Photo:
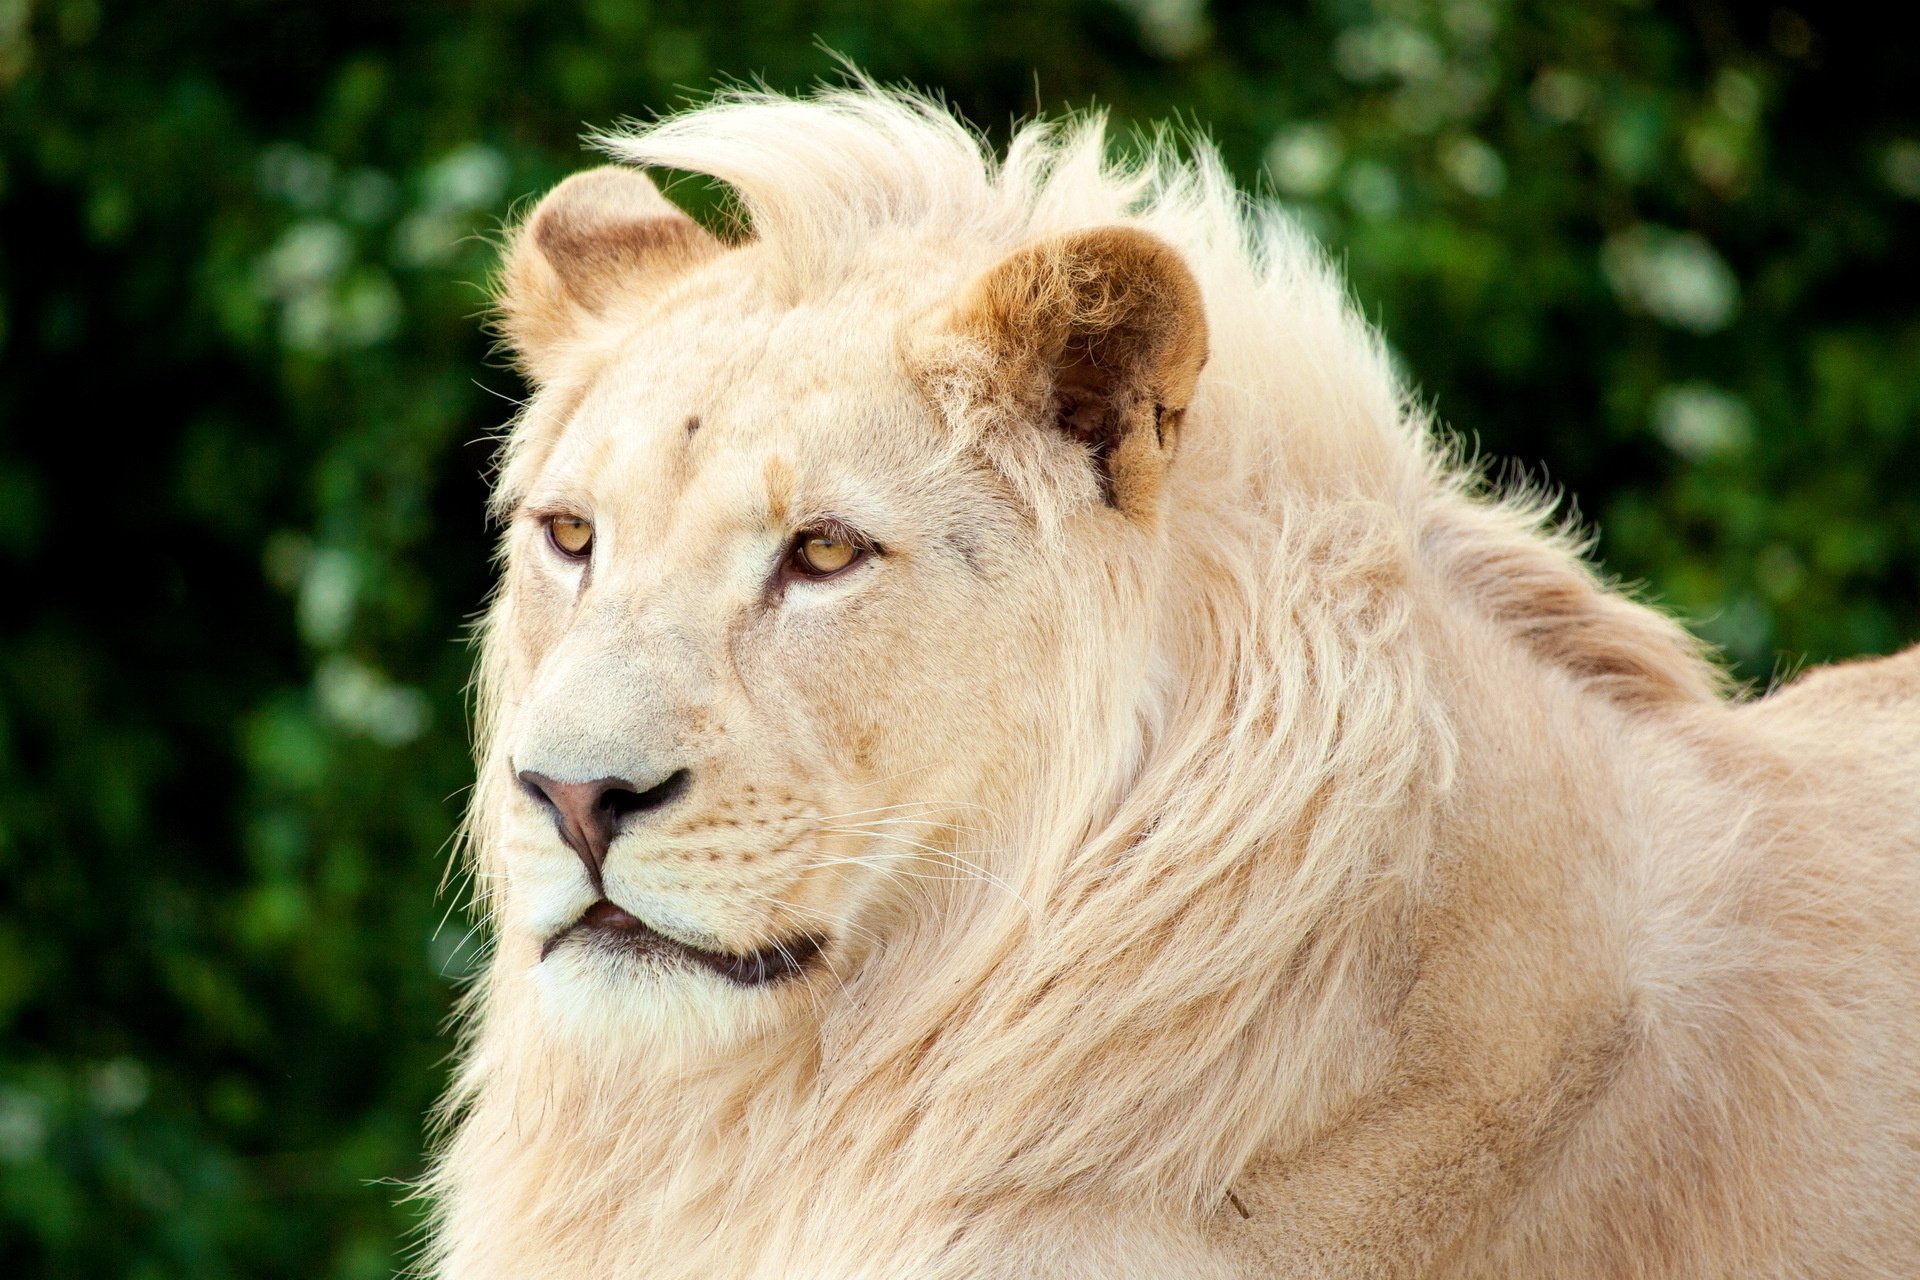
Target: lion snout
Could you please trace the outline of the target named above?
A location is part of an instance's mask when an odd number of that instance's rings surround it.
[[[563,841],[580,859],[596,891],[602,892],[602,874],[609,847],[624,828],[667,810],[687,793],[691,774],[685,767],[674,769],[656,781],[642,782],[618,776],[604,776],[583,782],[564,781],[532,769],[516,770],[516,777],[531,798],[552,817]]]

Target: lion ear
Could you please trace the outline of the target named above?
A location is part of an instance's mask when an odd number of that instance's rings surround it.
[[[599,320],[724,249],[723,244],[664,198],[646,174],[620,166],[605,166],[570,176],[547,194],[508,239],[499,286],[500,329],[523,371],[536,382],[546,381],[561,354]]]
[[[980,432],[983,445],[1012,471],[1033,472],[1008,456],[1013,449],[1030,448],[1035,427],[1047,448],[1065,445],[1084,482],[1088,472],[1105,503],[1130,515],[1151,511],[1207,353],[1207,325],[1199,286],[1179,253],[1162,239],[1133,228],[1112,225],[1039,241],[1022,248],[989,269],[935,319],[914,346],[915,372],[942,411]]]

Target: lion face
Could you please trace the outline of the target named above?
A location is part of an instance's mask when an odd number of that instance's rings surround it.
[[[507,330],[540,390],[501,481],[510,508],[505,579],[489,640],[495,730],[483,766],[504,943],[528,961],[547,1010],[593,1037],[713,1044],[808,1007],[841,988],[915,911],[934,909],[958,870],[1007,875],[992,833],[1058,749],[1062,718],[1121,713],[1144,660],[1143,563],[1153,545],[1156,481],[1199,363],[1191,342],[1170,361],[1151,335],[1123,333],[1126,272],[1178,270],[1170,251],[1137,232],[1017,256],[958,292],[886,264],[828,295],[794,302],[766,287],[756,245],[723,250],[630,171],[599,171],[571,180],[546,199],[517,238],[508,264]],[[1091,278],[1101,310],[1091,338],[1074,290]]]
[[[971,824],[962,816],[1030,762],[972,744],[1034,740],[1017,686],[983,677],[994,653],[1045,651],[1045,612],[1022,603],[1043,568],[1019,535],[1019,517],[987,473],[945,456],[924,402],[889,368],[892,344],[853,308],[806,317],[742,313],[733,294],[668,310],[659,319],[679,336],[665,361],[650,330],[624,345],[576,408],[513,516],[508,576],[517,676],[505,733],[514,783],[506,820],[513,913],[546,949],[542,975],[570,985],[672,988],[735,1004],[852,965],[876,884]],[[582,927],[583,914],[604,898],[640,927]],[[585,555],[568,552],[560,520],[589,525]]]

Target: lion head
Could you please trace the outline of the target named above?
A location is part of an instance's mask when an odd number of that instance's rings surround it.
[[[960,242],[930,261],[923,243],[876,241],[797,291],[789,247],[716,239],[631,168],[607,167],[572,177],[542,200],[511,238],[503,278],[502,331],[537,392],[512,439],[498,487],[506,567],[489,629],[488,702],[495,709],[482,764],[481,816],[503,950],[532,971],[546,1014],[600,1042],[722,1042],[817,1004],[938,901],[955,878],[1000,878],[980,840],[1079,744],[1125,740],[1090,728],[1133,717],[1148,669],[1148,598],[1158,573],[1162,488],[1208,348],[1199,286],[1178,251],[1145,230],[1114,224],[1036,239],[993,257]],[[1110,778],[1118,761],[1088,759],[1077,776]]]
[[[1098,1205],[1104,1249],[1117,1222],[1193,1223],[1259,1154],[1324,1131],[1387,1071],[1398,999],[1418,972],[1407,923],[1439,872],[1482,837],[1458,801],[1469,764],[1527,754],[1477,717],[1514,689],[1583,690],[1623,708],[1711,699],[1713,675],[1670,621],[1602,588],[1534,501],[1489,502],[1437,441],[1322,256],[1280,213],[1249,207],[1207,149],[1113,163],[1099,121],[1022,127],[1002,158],[933,103],[863,87],[801,101],[743,93],[602,141],[629,165],[569,178],[521,221],[507,244],[500,327],[535,392],[510,435],[497,484],[505,571],[485,632],[473,848],[494,954],[473,999],[447,1140],[431,1176],[439,1273],[464,1277],[1022,1275],[1006,1258],[1054,1256],[1059,1211]],[[664,199],[639,166],[704,173],[734,193],[751,233],[717,239]],[[1129,1249],[1125,1274],[1192,1274],[1193,1250]]]

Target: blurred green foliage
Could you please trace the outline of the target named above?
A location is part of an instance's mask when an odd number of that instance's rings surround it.
[[[1673,11],[1620,0],[1314,0],[1282,9],[1187,0],[898,0],[652,0],[122,4],[91,0],[0,0],[0,698],[0,1275],[381,1277],[403,1261],[416,1212],[398,1205],[451,1044],[440,1025],[473,949],[439,882],[466,780],[463,623],[487,589],[486,442],[521,391],[478,334],[491,235],[512,203],[583,164],[582,128],[669,107],[725,75],[797,89],[832,73],[829,46],[882,76],[937,88],[997,137],[1016,114],[1100,103],[1125,122],[1202,122],[1245,178],[1289,202],[1340,256],[1422,393],[1487,452],[1572,489],[1612,571],[1647,582],[1760,682],[1804,657],[1890,650],[1920,630],[1920,267],[1920,127],[1905,41],[1878,17],[1701,2]]]

